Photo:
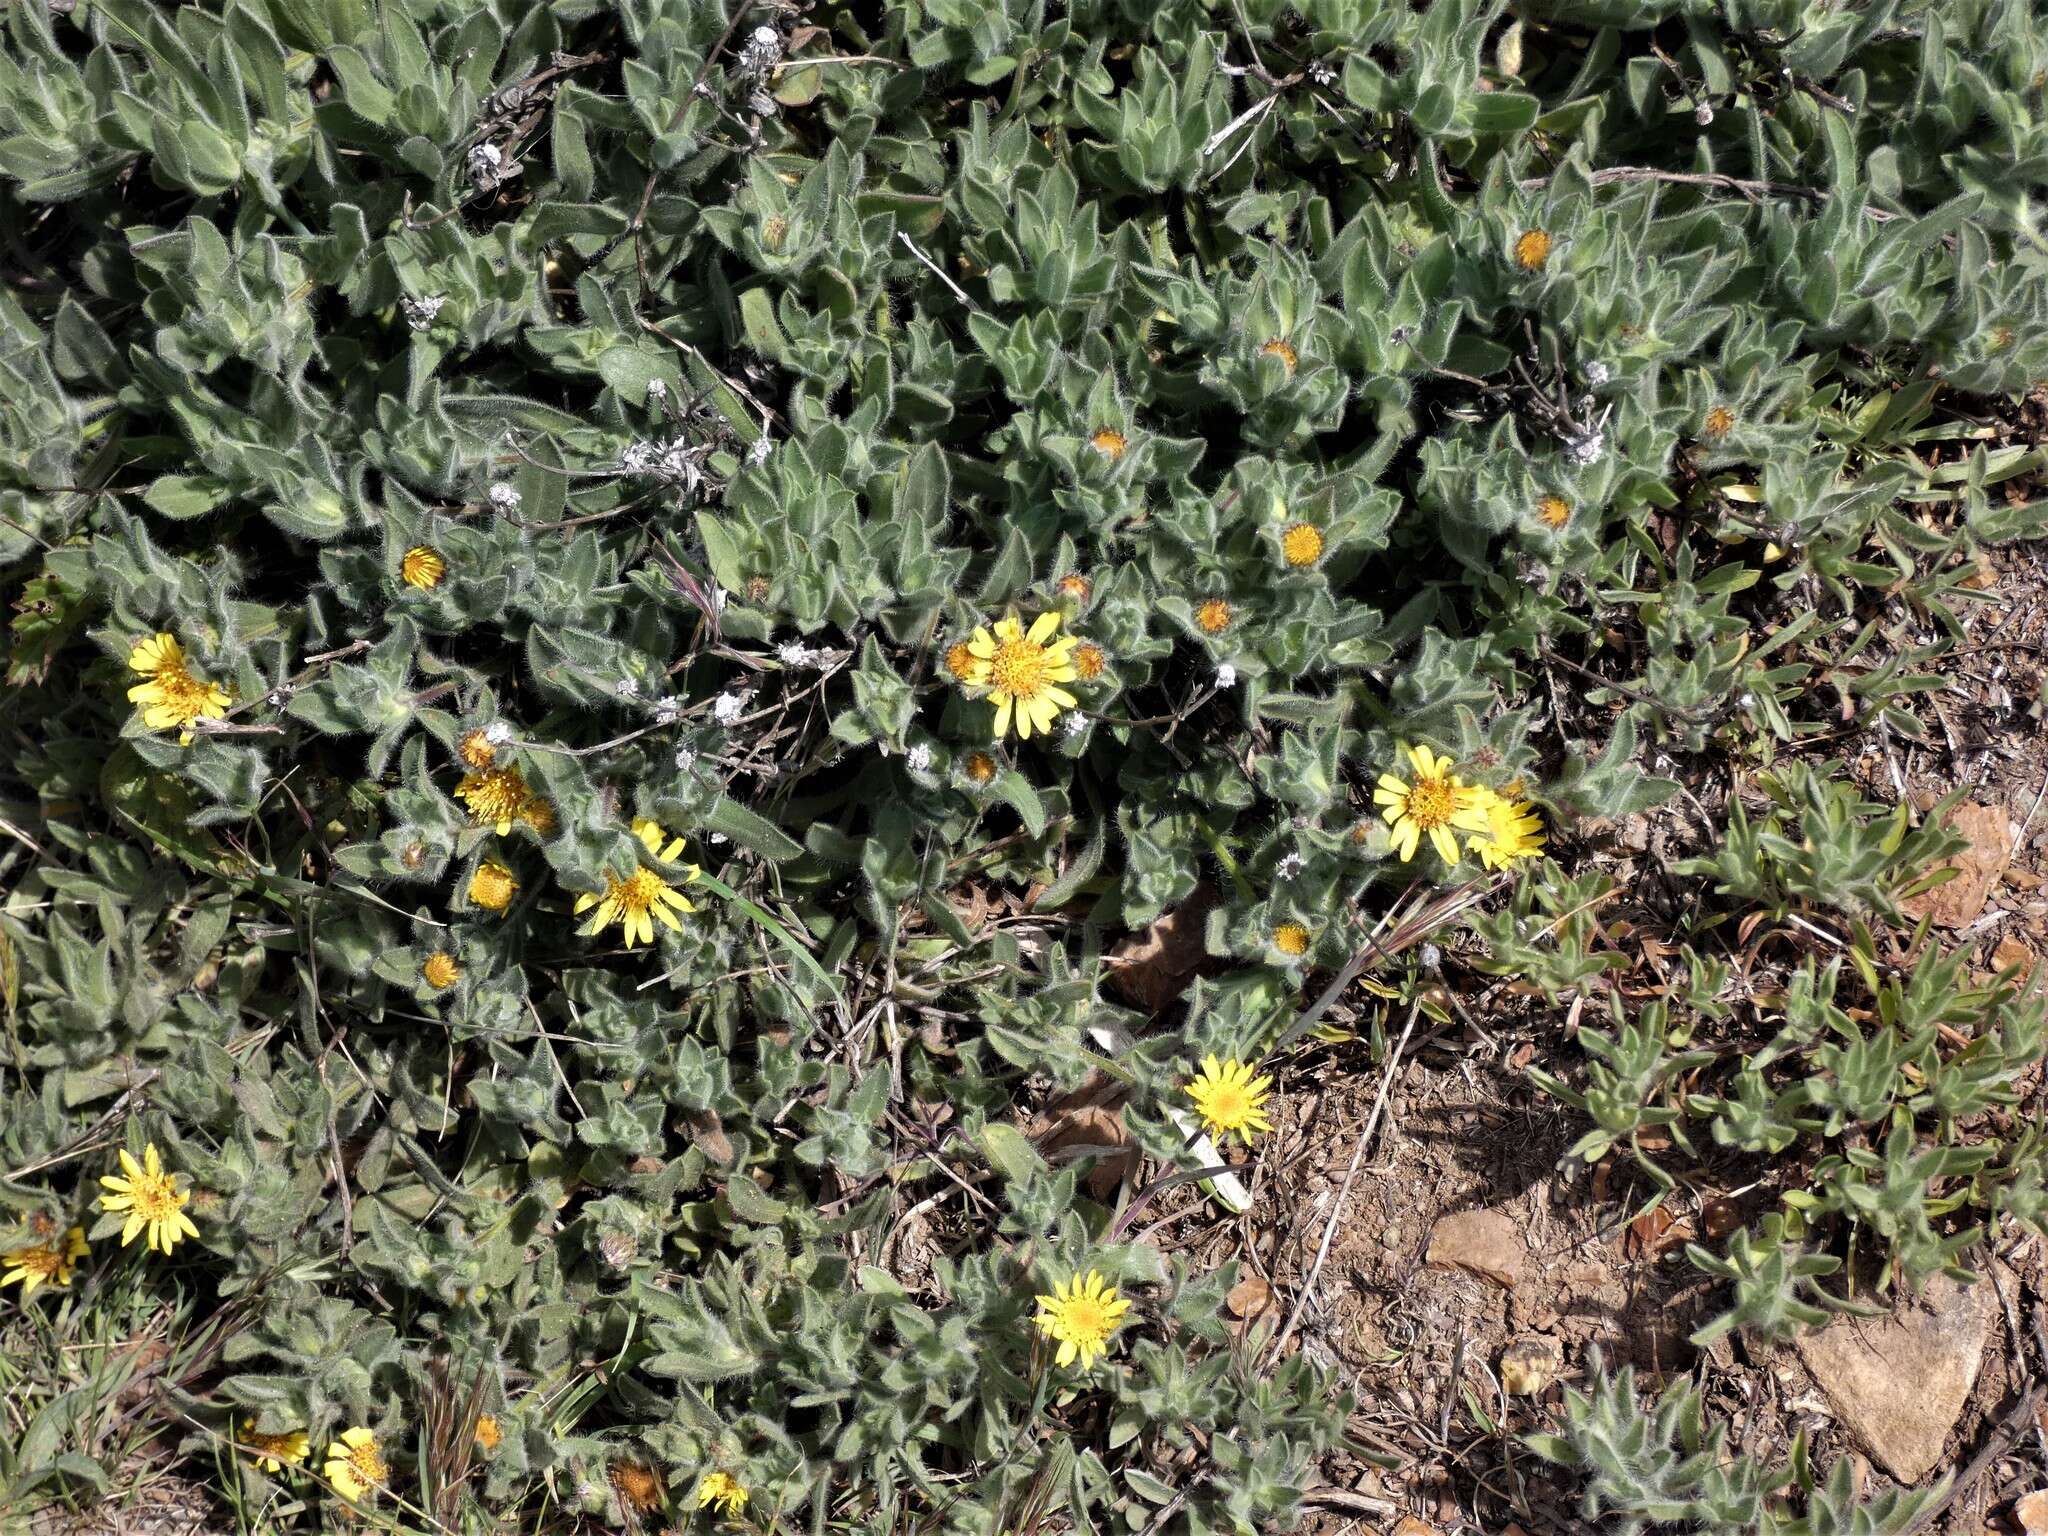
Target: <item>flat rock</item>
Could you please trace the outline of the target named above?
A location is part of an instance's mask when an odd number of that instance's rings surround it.
[[[1978,1375],[1997,1306],[1990,1284],[1965,1285],[1938,1275],[1917,1298],[1905,1300],[1887,1318],[1846,1317],[1796,1340],[1797,1353],[1855,1441],[1901,1484],[1917,1484],[1942,1463],[1944,1447]]]
[[[1432,1227],[1425,1259],[1430,1267],[1459,1269],[1486,1278],[1511,1291],[1523,1280],[1528,1264],[1528,1248],[1518,1224],[1498,1211],[1480,1210],[1455,1213],[1442,1218]]]
[[[1967,845],[1941,867],[1957,869],[1958,875],[1943,884],[1899,903],[1902,911],[1914,920],[1928,916],[1937,927],[1961,928],[1977,919],[2010,860],[2012,832],[2007,810],[2002,806],[1966,803],[1956,806],[1948,815],[1947,826],[1967,839]]]

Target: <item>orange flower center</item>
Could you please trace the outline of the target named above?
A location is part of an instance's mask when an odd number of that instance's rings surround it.
[[[1531,271],[1541,269],[1546,263],[1551,250],[1552,241],[1548,233],[1540,229],[1532,229],[1523,233],[1517,240],[1514,247],[1515,260],[1523,269]]]
[[[1273,944],[1283,953],[1296,956],[1306,953],[1310,937],[1308,930],[1302,925],[1294,923],[1285,923],[1276,928],[1273,935]]]
[[[1707,414],[1704,424],[1705,435],[1713,439],[1723,438],[1730,432],[1735,424],[1735,418],[1732,412],[1723,406],[1715,406]]]
[[[970,780],[976,783],[985,783],[994,777],[996,770],[996,763],[987,753],[975,752],[966,760],[965,771]]]
[[[1545,524],[1554,529],[1562,528],[1570,518],[1571,508],[1567,501],[1556,495],[1544,496],[1539,502],[1537,510],[1540,518]]]
[[[1231,605],[1221,598],[1213,598],[1203,602],[1197,609],[1195,615],[1197,624],[1205,633],[1216,634],[1228,627],[1233,617]]]
[[[965,681],[972,672],[976,659],[970,646],[964,641],[950,647],[946,653],[945,660],[946,667],[957,679]]]
[[[1084,680],[1091,681],[1101,676],[1106,666],[1106,655],[1100,647],[1093,644],[1083,644],[1074,652],[1074,664],[1077,675]]]
[[[1114,462],[1123,456],[1127,448],[1127,440],[1122,433],[1114,429],[1104,428],[1094,433],[1091,438],[1091,445],[1106,458]]]
[[[1286,372],[1290,375],[1297,369],[1298,357],[1295,349],[1285,339],[1274,339],[1266,342],[1261,348],[1261,355],[1277,357],[1283,365]]]

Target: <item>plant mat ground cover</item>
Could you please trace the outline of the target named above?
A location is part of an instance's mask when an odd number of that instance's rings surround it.
[[[2038,1524],[2048,1175],[2041,379],[2048,374],[2048,17],[2014,0],[1437,1],[819,0],[53,0],[0,10],[0,568],[11,609],[0,734],[0,1527],[51,1530],[1234,1536],[1269,1530],[1845,1536]]]

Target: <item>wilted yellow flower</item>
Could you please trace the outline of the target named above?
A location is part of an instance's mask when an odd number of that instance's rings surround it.
[[[1508,868],[1517,860],[1539,858],[1545,843],[1540,815],[1526,802],[1480,786],[1476,792],[1477,802],[1486,818],[1486,829],[1468,836],[1468,846],[1488,870]]]
[[[1252,1068],[1235,1057],[1222,1062],[1213,1053],[1205,1058],[1201,1072],[1182,1090],[1192,1099],[1205,1128],[1213,1136],[1225,1138],[1234,1133],[1248,1146],[1255,1132],[1271,1132],[1272,1124],[1264,1109],[1273,1082],[1269,1076],[1254,1074]]]
[[[1212,597],[1199,604],[1194,613],[1196,624],[1205,633],[1211,635],[1219,634],[1229,627],[1235,616],[1231,604],[1225,599]]]
[[[1127,440],[1123,432],[1110,428],[1104,428],[1095,432],[1090,439],[1091,446],[1104,457],[1112,462],[1120,460],[1127,450]]]
[[[1078,1361],[1084,1371],[1106,1352],[1108,1341],[1120,1327],[1131,1303],[1119,1297],[1116,1287],[1107,1285],[1098,1272],[1091,1270],[1084,1276],[1073,1276],[1065,1286],[1056,1285],[1051,1293],[1035,1297],[1040,1309],[1034,1320],[1041,1334],[1058,1341],[1056,1364],[1063,1367]]]
[[[477,1447],[487,1454],[495,1450],[502,1441],[502,1431],[498,1420],[491,1414],[481,1414],[476,1421],[473,1438]]]
[[[1552,237],[1545,231],[1539,228],[1523,232],[1516,241],[1514,247],[1514,259],[1519,266],[1528,271],[1536,271],[1544,267],[1552,248]]]
[[[1712,440],[1719,440],[1727,436],[1736,424],[1736,419],[1732,411],[1721,405],[1716,405],[1709,410],[1703,422],[1703,435]]]
[[[697,1504],[700,1509],[717,1507],[728,1519],[738,1516],[748,1500],[747,1490],[735,1479],[722,1471],[713,1471],[705,1476],[698,1488]]]
[[[1275,926],[1271,936],[1272,945],[1282,953],[1292,957],[1299,957],[1307,953],[1312,937],[1309,930],[1301,923],[1285,922]]]
[[[517,766],[490,768],[466,775],[458,784],[454,793],[465,805],[474,824],[492,826],[499,835],[505,835],[514,821],[528,819],[530,802],[536,799]],[[552,822],[552,808],[547,814]]]
[[[622,1460],[609,1467],[609,1478],[621,1501],[635,1512],[641,1514],[651,1513],[660,1507],[665,1492],[659,1472],[635,1460]]]
[[[19,1283],[24,1302],[44,1283],[61,1290],[69,1287],[78,1261],[89,1252],[82,1227],[70,1227],[61,1242],[54,1238],[0,1254],[0,1288]]]
[[[1277,357],[1281,362],[1287,374],[1291,376],[1296,370],[1298,358],[1295,348],[1284,339],[1273,339],[1267,341],[1260,349],[1261,355]]]
[[[1014,724],[1019,738],[1050,731],[1061,710],[1075,708],[1077,699],[1058,685],[1077,678],[1071,653],[1077,642],[1073,636],[1053,639],[1062,618],[1057,611],[1040,614],[1027,633],[1013,612],[996,623],[993,634],[978,627],[967,644],[981,667],[970,686],[985,690],[996,707],[993,732],[999,741]]]
[[[977,751],[969,754],[963,765],[963,771],[969,780],[977,785],[984,785],[991,781],[997,772],[997,765],[993,757],[984,752]]]
[[[141,1164],[123,1147],[117,1156],[124,1175],[101,1176],[100,1183],[107,1192],[98,1199],[102,1211],[127,1213],[122,1235],[122,1246],[130,1245],[137,1235],[146,1233],[146,1248],[168,1255],[182,1237],[198,1237],[198,1231],[184,1211],[191,1194],[178,1188],[178,1175],[164,1171],[157,1147],[148,1144]]]
[[[502,914],[506,911],[519,884],[509,867],[494,859],[486,859],[481,862],[472,876],[467,893],[469,902],[477,907]]]
[[[131,651],[129,666],[147,680],[130,687],[126,698],[143,706],[143,723],[149,730],[180,729],[179,744],[188,746],[194,738],[189,727],[194,720],[223,718],[232,698],[221,686],[193,673],[175,635],[165,631],[137,643]]]
[[[1090,643],[1081,643],[1073,653],[1073,663],[1077,678],[1084,681],[1093,681],[1100,677],[1106,668],[1106,655],[1100,646]]]
[[[437,991],[453,985],[460,975],[460,968],[454,957],[444,952],[438,951],[429,955],[423,963],[421,969],[422,978]]]
[[[257,1431],[255,1417],[244,1419],[240,1445],[264,1471],[279,1473],[287,1466],[303,1463],[309,1451],[309,1438],[304,1430],[273,1434]]]
[[[1092,584],[1087,576],[1077,573],[1071,573],[1060,578],[1056,584],[1056,590],[1063,596],[1079,604],[1085,605],[1092,594]]]
[[[496,748],[489,736],[482,728],[466,731],[459,741],[458,752],[463,762],[472,769],[480,771],[491,768],[496,760]]]
[[[400,576],[406,584],[423,591],[431,591],[440,583],[447,571],[447,564],[442,555],[430,546],[418,545],[407,550],[402,558]]]
[[[1412,786],[1391,773],[1381,774],[1373,798],[1392,829],[1393,843],[1404,863],[1411,860],[1424,833],[1447,863],[1457,863],[1460,851],[1452,829],[1483,833],[1489,828],[1485,812],[1477,803],[1477,791],[1462,784],[1448,758],[1436,756],[1426,745],[1404,748],[1417,776]]]
[[[384,1487],[389,1479],[389,1469],[383,1457],[375,1434],[365,1426],[354,1426],[343,1431],[339,1439],[330,1445],[324,1468],[325,1477],[346,1500],[354,1501]]]
[[[1288,526],[1281,534],[1281,550],[1288,565],[1297,568],[1313,566],[1320,559],[1324,549],[1324,536],[1318,527],[1306,521],[1298,521]]]
[[[545,837],[553,832],[557,823],[556,812],[552,801],[536,793],[530,793],[519,808],[518,819],[533,829],[536,834]]]

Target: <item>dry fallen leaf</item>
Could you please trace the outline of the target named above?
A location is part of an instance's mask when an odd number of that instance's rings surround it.
[[[1226,1305],[1232,1316],[1247,1319],[1255,1317],[1271,1306],[1273,1295],[1272,1286],[1258,1275],[1247,1275],[1235,1284],[1226,1297]]]
[[[1159,918],[1142,933],[1127,938],[1107,957],[1112,983],[1132,1002],[1150,1012],[1157,1012],[1180,996],[1207,958],[1204,934],[1208,914],[1220,900],[1216,888],[1204,882],[1178,907]]]
[[[2006,808],[1965,803],[1950,812],[1946,824],[1969,841],[1944,867],[1961,871],[1945,883],[1900,902],[1901,909],[1914,921],[1927,916],[1936,926],[1960,928],[1977,919],[2011,855],[2012,830]]]
[[[1057,1163],[1060,1151],[1085,1147],[1123,1149],[1098,1154],[1098,1160],[1084,1181],[1091,1196],[1099,1201],[1111,1198],[1138,1155],[1121,1118],[1120,1106],[1088,1101],[1086,1084],[1083,1091],[1051,1106],[1029,1128],[1029,1136],[1044,1156]],[[1105,1082],[1101,1088],[1113,1091],[1113,1086]]]

